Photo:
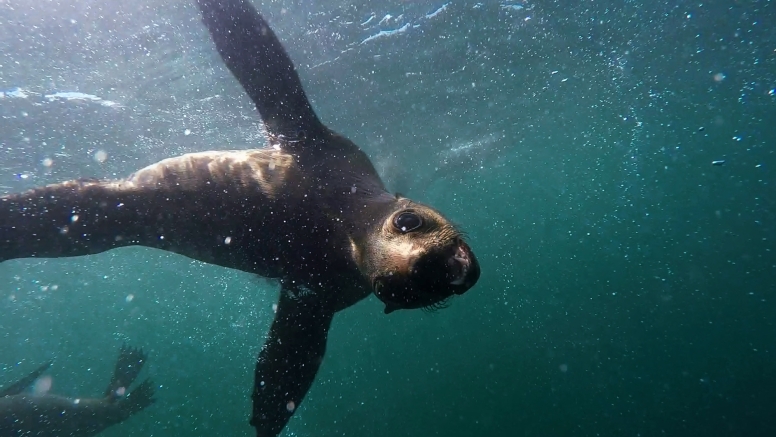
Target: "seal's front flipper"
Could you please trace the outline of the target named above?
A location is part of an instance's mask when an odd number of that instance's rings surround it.
[[[32,385],[41,375],[44,372],[50,367],[54,360],[50,360],[42,365],[34,371],[25,377],[8,387],[0,390],[0,397],[11,396],[19,394]]]
[[[147,355],[140,349],[129,347],[123,344],[120,349],[120,353],[115,366],[113,375],[109,385],[106,390],[105,396],[122,396],[127,393],[130,385],[135,381],[147,359]]]
[[[247,0],[197,0],[204,22],[212,38],[223,61],[248,94],[256,106],[270,135],[281,135],[292,138],[313,134],[323,128],[312,108],[306,96],[292,61],[266,21]]]
[[[251,423],[256,429],[258,437],[274,437],[278,435],[300,404],[314,380],[325,353],[328,331],[333,317],[334,311],[313,296],[301,296],[296,291],[283,287],[274,320],[267,339],[259,355],[255,373],[255,384],[253,392],[253,412]]]

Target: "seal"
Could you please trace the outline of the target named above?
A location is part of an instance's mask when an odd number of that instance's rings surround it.
[[[6,437],[36,435],[44,435],[48,437],[86,437],[95,435],[109,427],[120,423],[154,403],[154,387],[151,380],[147,379],[130,392],[129,388],[136,379],[148,357],[140,350],[122,345],[111,380],[102,398],[69,398],[49,393],[37,394],[24,394],[25,390],[32,386],[51,365],[51,361],[47,362],[25,377],[5,389],[0,389],[0,435]]]
[[[367,155],[355,143],[325,126],[313,111],[292,61],[266,21],[247,0],[197,0],[202,19],[221,58],[255,104],[266,131],[267,144],[260,149],[199,152],[166,159],[119,180],[80,179],[42,187],[0,198],[0,261],[28,257],[68,257],[99,253],[122,246],[140,245],[174,252],[197,260],[277,279],[281,287],[274,319],[256,364],[251,422],[260,437],[279,434],[311,386],[325,353],[328,331],[335,313],[373,294],[385,304],[385,314],[398,309],[437,308],[474,286],[480,275],[480,266],[460,230],[434,208],[388,192]]]

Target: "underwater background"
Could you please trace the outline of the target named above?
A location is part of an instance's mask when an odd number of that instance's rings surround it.
[[[288,436],[774,436],[776,425],[776,3],[767,0],[651,1],[286,0],[255,2],[286,47],[321,120],[365,149],[392,190],[434,205],[466,230],[483,269],[479,285],[436,314],[403,310],[387,316],[374,296],[337,315],[331,329],[326,357],[312,389],[284,432]],[[119,178],[161,159],[193,151],[255,147],[263,144],[259,115],[219,58],[192,0],[74,0],[42,1],[0,0],[0,194],[78,177]],[[107,385],[122,341],[151,354],[144,373],[156,381],[158,403],[100,436],[255,435],[248,423],[254,362],[271,320],[278,288],[272,282],[153,249],[130,247],[82,258],[13,260],[0,264],[0,387],[20,378],[51,357],[54,393],[97,397]]]

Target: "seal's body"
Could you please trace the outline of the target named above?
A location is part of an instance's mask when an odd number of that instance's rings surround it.
[[[95,435],[107,428],[122,422],[153,403],[154,388],[151,380],[146,380],[130,392],[129,387],[137,377],[147,357],[141,350],[122,346],[112,379],[102,398],[71,398],[48,393],[42,394],[26,394],[22,392],[32,385],[52,363],[44,364],[29,375],[11,386],[0,390],[0,434],[4,437],[41,436],[52,437],[86,437]]]
[[[314,379],[325,351],[327,333],[334,314],[373,293],[386,304],[385,313],[402,308],[434,308],[471,288],[479,278],[479,264],[458,230],[433,208],[388,193],[368,157],[353,142],[323,126],[312,109],[290,59],[270,27],[247,0],[198,0],[199,10],[222,59],[252,99],[265,125],[269,143],[262,149],[195,153],[161,161],[118,181],[79,180],[52,185],[0,198],[0,261],[24,257],[59,257],[92,254],[127,245],[142,245],[171,251],[202,261],[278,279],[282,286],[274,322],[258,360],[255,378],[253,423],[259,436],[277,436],[300,403]]]

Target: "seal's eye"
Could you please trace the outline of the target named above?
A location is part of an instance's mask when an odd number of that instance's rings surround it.
[[[421,218],[417,214],[410,212],[403,212],[395,217],[393,223],[396,229],[403,233],[407,233],[415,230],[422,226],[423,223]]]

